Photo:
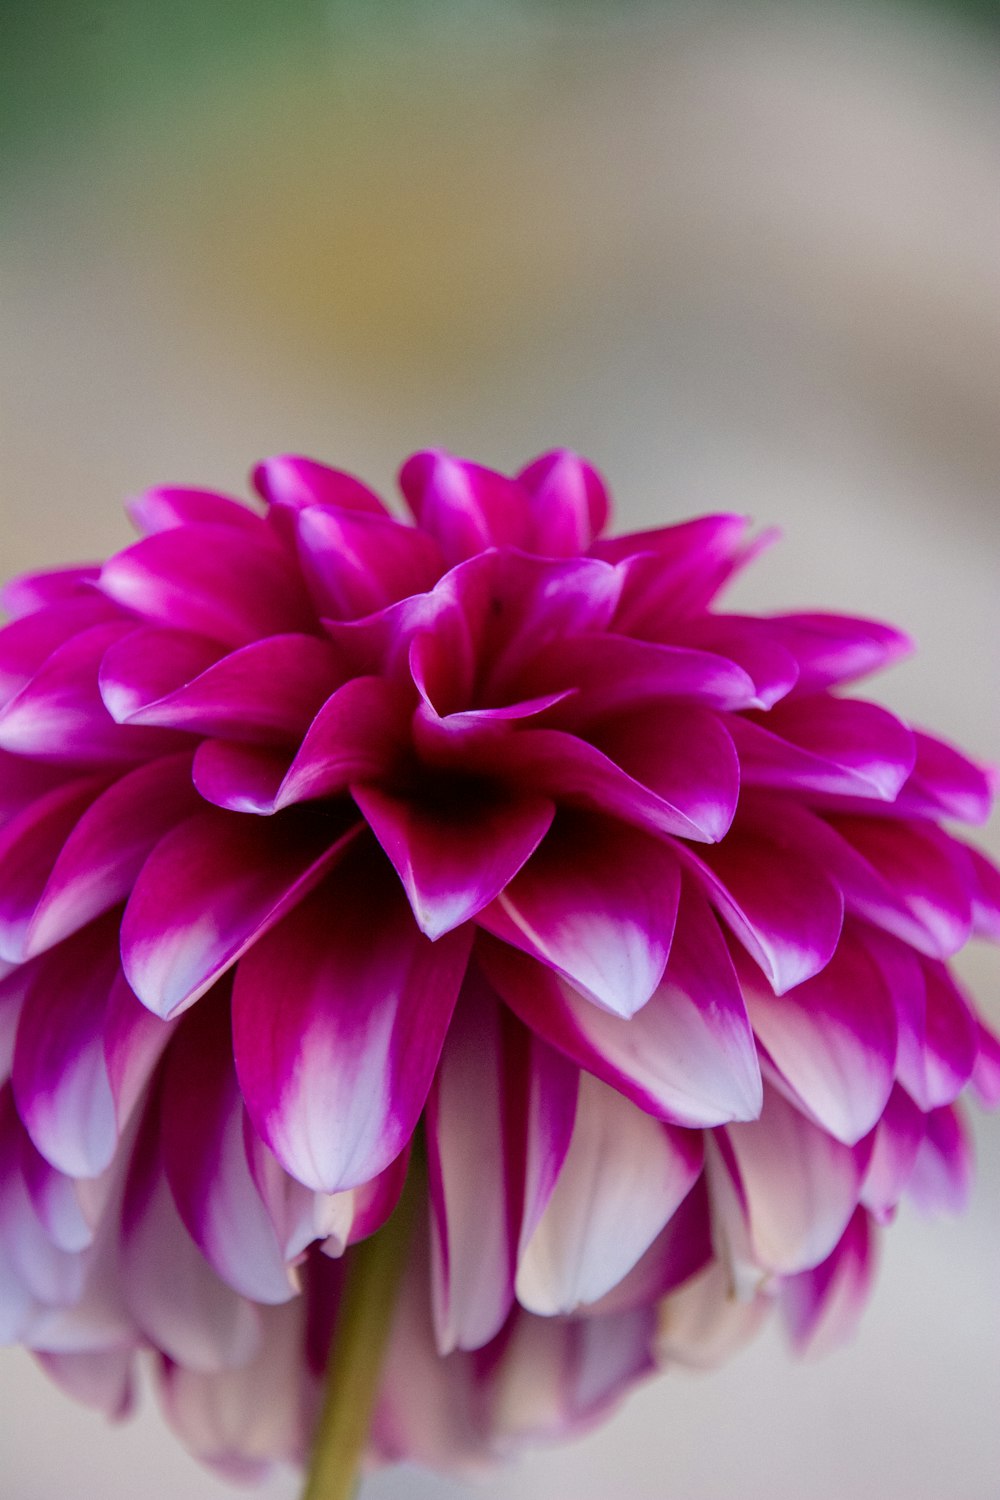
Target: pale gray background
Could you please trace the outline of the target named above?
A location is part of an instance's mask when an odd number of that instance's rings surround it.
[[[996,56],[985,41],[896,11],[699,7],[608,21],[538,22],[524,6],[400,38],[387,32],[337,89],[283,74],[190,89],[170,117],[107,128],[73,155],[26,163],[6,203],[0,249],[1,572],[106,553],[126,540],[120,497],[153,482],[191,481],[238,489],[252,459],[275,450],[307,450],[385,485],[405,452],[431,441],[506,467],[558,442],[580,447],[609,474],[621,525],[648,524],[714,507],[746,511],[787,533],[736,596],[751,607],[828,605],[891,618],[914,632],[923,651],[877,690],[896,709],[1000,760],[997,702],[1000,431]],[[965,1220],[925,1225],[906,1214],[888,1237],[876,1299],[854,1347],[820,1364],[793,1365],[773,1331],[720,1374],[673,1373],[636,1395],[609,1426],[575,1447],[536,1455],[474,1490],[404,1471],[373,1477],[364,1500],[468,1495],[554,1500],[993,1500],[1000,1491],[1000,1123],[983,1122],[975,1205]],[[0,1353],[0,1491],[7,1500],[208,1498],[236,1493],[199,1469],[168,1436],[148,1399],[138,1419],[114,1432],[52,1390],[20,1351]],[[963,970],[996,1018],[999,962],[989,953],[967,956]],[[296,1494],[290,1475],[259,1492],[271,1500]]]

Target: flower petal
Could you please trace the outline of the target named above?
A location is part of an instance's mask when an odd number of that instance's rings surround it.
[[[433,940],[461,925],[486,907],[515,875],[546,835],[555,813],[554,803],[543,797],[506,798],[472,793],[465,795],[461,785],[450,788],[443,798],[400,797],[371,786],[353,785],[351,793],[401,878],[419,928]]]
[[[848,796],[877,798],[889,802],[895,801],[914,766],[915,750],[913,733],[885,709],[861,700],[840,699],[827,695],[809,695],[783,702],[756,720],[737,718],[730,725],[739,755],[743,782],[748,785],[800,788]]]
[[[875,1275],[877,1246],[869,1215],[860,1206],[853,1215],[842,1237],[828,1258],[813,1268],[786,1279],[782,1284],[780,1296],[781,1308],[796,1354],[814,1357],[831,1352],[852,1337],[871,1293]]]
[[[234,1046],[243,1094],[256,1129],[287,1169],[306,1185],[328,1193],[355,1186],[376,1177],[406,1145],[424,1105],[467,961],[469,933],[455,933],[433,945],[418,931],[390,872],[368,843],[363,841],[321,887],[245,955],[237,972],[234,990]]]
[[[524,546],[528,536],[529,518],[527,497],[516,482],[482,466],[453,457],[442,450],[425,450],[410,457],[400,471],[399,483],[406,500],[421,529],[439,542],[448,567],[493,546]]]
[[[761,1086],[755,1046],[731,959],[715,919],[700,893],[685,883],[670,957],[663,982],[648,1003],[627,1021],[596,1007],[538,963],[484,935],[479,949],[488,977],[517,1015],[551,1045],[624,1094],[649,1113],[682,1126],[698,1127],[718,1124],[729,1119],[754,1119],[760,1110]]]
[[[0,831],[0,956],[15,964],[23,959],[32,918],[60,851],[80,817],[106,785],[106,778],[88,777],[69,781],[38,797]]]
[[[370,615],[403,598],[430,589],[445,570],[444,558],[434,539],[416,527],[406,526],[391,518],[362,511],[313,506],[299,511],[297,518],[297,538],[300,561],[317,609],[324,616],[347,619]]]
[[[479,913],[479,924],[552,968],[596,1004],[619,1016],[631,1016],[646,1003],[661,981],[670,949],[680,892],[680,869],[671,851],[643,835],[606,820],[579,814],[562,815],[538,850],[490,906]]]
[[[518,1262],[517,1299],[527,1310],[546,1316],[571,1314],[582,1304],[594,1303],[624,1278],[662,1229],[700,1174],[702,1163],[701,1138],[664,1125],[636,1109],[632,1102],[587,1073],[581,1077],[572,1139],[554,1191]]]
[[[125,509],[140,533],[149,534],[191,524],[216,524],[241,528],[253,534],[261,534],[264,523],[262,518],[237,499],[216,492],[198,488],[175,486],[162,486],[149,489],[125,501]]]
[[[541,455],[518,474],[517,482],[530,498],[532,549],[549,556],[573,556],[586,551],[608,521],[610,506],[606,486],[600,474],[588,463],[570,450],[560,449]]]
[[[141,869],[123,918],[121,936],[124,971],[137,996],[155,1013],[166,1018],[191,1004],[263,933],[313,888],[356,836],[360,825],[351,825],[348,813],[333,812],[304,822],[293,809],[278,819],[250,819],[212,809],[185,820],[160,841]]]

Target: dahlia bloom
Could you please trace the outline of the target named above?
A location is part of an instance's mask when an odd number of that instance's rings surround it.
[[[958,1095],[1000,1098],[1000,1051],[946,966],[973,932],[1000,937],[1000,872],[941,824],[986,819],[991,779],[959,751],[842,689],[906,652],[907,638],[880,623],[829,614],[735,615],[713,608],[720,589],[758,550],[742,517],[722,514],[607,540],[608,495],[597,471],[567,451],[545,455],[513,479],[435,451],[407,461],[400,482],[415,524],[403,524],[356,478],[300,458],[273,458],[254,473],[265,514],[206,490],[158,488],[131,503],[142,539],[103,564],[15,580],[3,597],[14,620],[0,634],[0,1334],[31,1349],[66,1390],[114,1415],[128,1410],[138,1359],[152,1360],[166,1417],[194,1454],[240,1477],[307,1456],[353,1267],[409,1182],[413,1222],[373,1410],[368,1457],[470,1470],[531,1440],[584,1428],[657,1364],[720,1360],[778,1305],[799,1348],[825,1348],[850,1331],[870,1290],[878,1235],[905,1191],[928,1209],[961,1206],[971,1166]]]

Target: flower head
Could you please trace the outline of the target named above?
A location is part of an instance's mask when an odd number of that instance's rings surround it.
[[[958,1207],[969,1184],[969,1151],[955,1100],[970,1082],[987,1103],[1000,1097],[1000,1052],[946,966],[972,932],[1000,936],[1000,874],[941,821],[982,822],[991,807],[989,776],[961,753],[842,688],[904,654],[906,637],[874,622],[828,614],[734,615],[713,607],[720,589],[757,551],[743,518],[726,514],[607,540],[608,495],[597,471],[567,451],[541,457],[514,479],[435,451],[408,460],[400,484],[416,524],[403,524],[356,478],[298,458],[271,459],[254,473],[266,514],[205,490],[155,489],[131,503],[143,539],[100,566],[39,575],[10,584],[0,648],[0,1032],[8,1041],[0,1106],[0,1330],[33,1349],[67,1388],[113,1412],[127,1406],[136,1356],[154,1350],[166,1415],[197,1454],[242,1474],[306,1451],[342,1290],[359,1245],[390,1217],[419,1146],[427,1171],[371,1430],[372,1455],[458,1467],[591,1421],[657,1362],[717,1360],[780,1303],[798,1346],[824,1346],[850,1331],[870,1285],[876,1236],[906,1190],[928,1207]]]

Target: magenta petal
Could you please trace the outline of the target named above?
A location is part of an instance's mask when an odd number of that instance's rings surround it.
[[[23,1128],[8,1089],[0,1090],[0,1293],[0,1332],[9,1334],[5,1342],[24,1337],[28,1333],[33,1313],[37,1313],[39,1302],[50,1308],[69,1306],[78,1301],[83,1291],[86,1265],[84,1256],[62,1250],[49,1238],[31,1202],[22,1171]]]
[[[254,1302],[272,1304],[287,1301],[295,1292],[269,1215],[251,1175],[244,1143],[244,1108],[234,1071],[228,996],[218,993],[186,1017],[170,1048],[164,1080],[161,1109],[161,1143],[165,1172],[179,1212],[193,1240],[224,1281]]]
[[[127,897],[143,863],[154,846],[173,826],[196,811],[200,803],[191,783],[191,755],[187,751],[178,756],[164,757],[128,773],[91,802],[64,842],[31,920],[25,948],[30,955],[47,949]]]
[[[464,795],[460,785],[452,797],[432,800],[399,797],[371,786],[352,786],[352,795],[400,876],[420,929],[434,940],[472,918],[499,894],[540,844],[553,820],[555,805],[546,798],[529,796],[508,800],[491,796]]]
[[[26,686],[54,651],[79,634],[96,626],[120,619],[120,613],[113,604],[91,589],[82,595],[53,604],[13,622],[0,629],[0,707]]]
[[[518,484],[530,497],[532,549],[549,556],[573,556],[586,551],[608,521],[610,507],[606,487],[602,478],[592,466],[570,450],[561,449],[543,455],[524,468],[517,477]]]
[[[684,619],[701,614],[728,579],[770,539],[766,535],[756,543],[746,541],[748,518],[730,513],[700,517],[673,526],[601,540],[591,549],[594,555],[616,562],[629,558],[628,579],[617,628],[641,636],[650,633],[654,639],[666,620]]]
[[[405,901],[381,858],[368,845],[360,845],[312,896],[246,954],[237,971],[234,992],[234,1038],[238,1073],[248,1109],[258,1132],[294,1177],[320,1191],[333,1192],[368,1181],[384,1169],[407,1144],[426,1099],[467,961],[469,933],[455,933],[433,945],[416,929]]]
[[[320,614],[336,618],[351,618],[370,615],[403,598],[430,589],[445,568],[443,556],[434,539],[417,528],[404,525],[391,518],[363,512],[316,506],[300,511],[297,520],[298,551],[303,571]]]
[[[373,491],[354,476],[311,459],[295,455],[279,455],[266,460],[255,467],[252,476],[253,483],[259,494],[271,505],[292,514],[312,506],[322,505],[382,515],[386,514],[385,506]]]
[[[843,1235],[829,1257],[816,1267],[786,1279],[782,1284],[780,1295],[781,1308],[795,1353],[812,1357],[831,1352],[852,1337],[869,1298],[874,1280],[877,1244],[868,1214],[860,1206],[853,1215]]]
[[[345,816],[305,823],[294,814],[272,819],[251,819],[213,809],[197,814],[174,829],[157,845],[140,872],[122,922],[122,954],[126,974],[136,994],[153,1012],[166,1018],[192,1003],[263,933],[311,890],[357,835]]]
[[[43,795],[29,805],[0,831],[0,957],[16,963],[22,960],[33,915],[59,853],[81,815],[106,785],[106,780],[91,777],[68,782]]]
[[[581,1304],[594,1303],[622,1280],[652,1243],[690,1189],[702,1169],[702,1148],[699,1136],[663,1125],[635,1108],[631,1101],[587,1073],[581,1077],[573,1132],[568,1151],[550,1199],[519,1259],[516,1288],[519,1302],[530,1311],[546,1316],[573,1313]]]
[[[283,808],[297,802],[329,797],[345,790],[354,782],[378,778],[390,771],[403,750],[407,711],[398,694],[383,680],[372,675],[352,679],[332,694],[315,717],[277,792],[274,806]]]
[[[535,961],[494,940],[482,939],[481,952],[486,972],[504,999],[526,1024],[558,1050],[633,1100],[643,1110],[681,1126],[702,1127],[734,1119],[754,1119],[760,1110],[761,1084],[755,1045],[731,959],[715,919],[699,893],[685,885],[670,957],[663,982],[645,1006],[627,1021],[598,1008]]]
[[[915,767],[900,799],[900,805],[908,811],[933,817],[949,817],[973,824],[983,824],[989,816],[993,803],[993,787],[986,771],[954,747],[921,731],[915,731],[914,736],[916,751]]]
[[[95,1177],[110,1164],[119,1136],[104,1054],[102,1030],[110,989],[119,965],[115,933],[117,923],[106,921],[84,930],[46,955],[37,968],[21,1014],[14,1057],[13,1084],[19,1112],[36,1147],[57,1169],[75,1177]]]
[[[62,787],[66,781],[66,769],[60,765],[35,761],[0,749],[0,827],[26,809],[39,798]]]
[[[760,1119],[749,1125],[738,1124],[726,1126],[747,1205],[748,1223],[753,1248],[761,1266],[785,1275],[809,1269],[826,1259],[843,1234],[857,1204],[863,1172],[856,1153],[811,1123],[772,1089],[766,1091]]]
[[[192,781],[202,799],[225,810],[258,815],[270,815],[276,811],[278,794],[289,768],[291,752],[266,746],[242,744],[227,740],[203,740],[195,753],[192,769]]]
[[[688,863],[699,873],[707,895],[779,994],[812,977],[824,967],[836,948],[843,922],[844,904],[842,894],[827,876],[821,864],[803,859],[758,827],[748,831],[734,829],[721,844],[684,852]]]
[[[519,1227],[516,1174],[511,1174],[509,1160],[520,1144],[508,1139],[511,1128],[504,1049],[513,1043],[516,1023],[505,1013],[491,990],[474,970],[468,977],[449,1030],[427,1106],[426,1125],[431,1210],[433,1312],[438,1353],[445,1355],[456,1349],[477,1349],[491,1340],[503,1326],[514,1299],[514,1259]]]
[[[32,679],[0,712],[0,748],[19,754],[33,756],[41,760],[79,765],[127,763],[180,748],[177,736],[163,730],[118,725],[105,707],[98,690],[98,674],[104,654],[132,629],[127,622],[113,621],[85,630],[54,651]]]
[[[879,970],[861,942],[846,931],[832,959],[819,974],[780,997],[770,992],[747,971],[743,990],[754,1031],[804,1110],[836,1139],[853,1146],[879,1121],[892,1090],[896,1058],[897,1033],[895,1009]]]
[[[1000,1104],[1000,1037],[980,1022],[979,1027],[979,1048],[975,1066],[970,1082],[977,1099],[984,1109],[996,1109]],[[2,1033],[2,1012],[0,1012],[0,1033]]]
[[[130,518],[141,533],[149,534],[191,524],[207,524],[227,525],[260,534],[264,524],[261,518],[240,501],[219,493],[198,488],[175,486],[162,486],[147,490],[127,500],[125,506]]]
[[[947,958],[966,943],[972,928],[972,876],[964,848],[942,830],[921,821],[868,817],[839,817],[830,820],[836,830],[896,894],[904,914],[903,923],[892,923],[883,915],[881,923],[933,958]]]
[[[219,642],[189,632],[157,626],[137,625],[108,648],[100,663],[99,684],[102,701],[115,722],[124,723],[195,679],[226,654]]]
[[[310,630],[315,622],[303,597],[301,582],[290,559],[269,539],[229,525],[203,524],[179,527],[151,535],[112,557],[102,568],[99,585],[103,593],[147,621],[206,636],[233,648],[267,635]]]
[[[861,1201],[880,1222],[886,1222],[893,1214],[908,1183],[924,1133],[924,1119],[921,1111],[905,1091],[896,1084],[875,1131],[872,1151],[862,1186]]]
[[[925,1131],[908,1184],[908,1192],[923,1213],[960,1213],[967,1207],[972,1181],[972,1143],[961,1116],[955,1106],[944,1106],[934,1110],[925,1117]]]
[[[682,620],[666,619],[650,638],[660,642],[714,653],[742,667],[754,683],[757,707],[767,709],[786,697],[798,681],[799,667],[791,652],[767,632],[765,623],[750,617],[710,613]],[[653,622],[646,622],[648,631]]]
[[[120,717],[124,708],[128,723],[154,725],[197,733],[265,743],[294,743],[302,736],[318,709],[341,680],[336,653],[330,643],[309,635],[276,635],[254,642],[222,658],[162,696],[142,700],[143,683],[135,684],[135,666],[142,678],[148,644],[140,639],[130,652],[130,637],[106,658],[101,674],[102,692],[110,710]]]
[[[594,1002],[615,1014],[629,1017],[648,1001],[662,979],[670,948],[680,892],[680,870],[673,852],[645,836],[607,820],[577,815],[562,816],[529,862],[478,918],[480,925],[552,968]]]
[[[529,520],[527,496],[515,482],[487,468],[451,456],[442,450],[426,450],[409,458],[398,475],[401,489],[419,525],[439,543],[449,567],[492,546],[523,546],[528,538]]]
[[[963,845],[969,858],[970,886],[973,920],[973,934],[1000,942],[1000,870],[978,850]]]
[[[877,621],[828,613],[798,613],[767,616],[755,626],[767,631],[791,652],[799,664],[799,677],[795,691],[813,692],[838,684],[855,680],[885,668],[911,653],[914,648],[912,640],[901,631]]]
[[[103,1041],[105,1061],[119,1129],[123,1128],[144,1095],[158,1063],[177,1026],[178,1021],[167,1021],[154,1014],[138,1000],[120,970],[111,984],[103,1025]]]
[[[21,1138],[20,1163],[23,1180],[34,1210],[48,1237],[57,1248],[68,1253],[78,1253],[88,1248],[94,1240],[94,1227],[83,1212],[77,1181],[56,1169],[38,1151],[29,1137],[25,1135]]]
[[[755,721],[735,718],[731,726],[739,756],[743,782],[748,785],[799,788],[834,794],[894,801],[913,769],[915,753],[913,732],[882,708],[868,702],[819,695],[791,699]]]
[[[96,564],[86,564],[73,567],[44,570],[19,575],[0,586],[0,607],[14,619],[24,617],[55,603],[59,603],[90,592],[90,586],[99,574],[100,566]]]

